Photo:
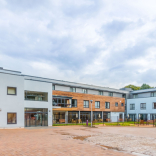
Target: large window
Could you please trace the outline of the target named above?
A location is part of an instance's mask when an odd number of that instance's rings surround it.
[[[89,102],[90,101],[86,100],[84,102],[84,108],[89,108]]]
[[[16,95],[16,88],[14,87],[7,87],[7,95]]]
[[[53,96],[53,106],[58,106],[65,107],[69,107],[70,109],[71,105],[71,98],[65,97],[63,97],[59,96],[61,97]],[[77,106],[77,103],[73,104],[75,105],[76,104]]]
[[[138,94],[134,94],[133,97],[134,98],[138,98]]]
[[[70,90],[72,92],[76,92],[76,88],[71,87]]]
[[[156,109],[156,103],[153,103],[153,109]]]
[[[17,114],[15,113],[7,113],[7,124],[17,124]]]
[[[77,107],[77,100],[76,99],[72,99],[72,107]]]
[[[87,89],[82,89],[82,92],[86,94],[87,94]]]
[[[106,109],[110,109],[110,102],[105,102],[105,107]]]
[[[29,91],[25,91],[25,100],[38,101],[48,101],[48,93],[42,92]]]
[[[103,95],[103,91],[99,91],[99,95]]]
[[[130,104],[130,110],[135,110],[135,104]]]
[[[113,96],[113,93],[111,92],[109,92],[109,96]]]
[[[95,101],[95,108],[100,108],[100,102],[99,101]]]
[[[118,107],[118,103],[116,101],[115,106],[116,107]]]
[[[141,103],[140,106],[141,111],[142,110],[146,110],[146,103]]]

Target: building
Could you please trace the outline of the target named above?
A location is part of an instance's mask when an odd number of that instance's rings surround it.
[[[69,122],[76,122],[74,121],[82,122],[87,120],[91,121],[91,105],[92,107],[93,115],[93,119],[98,121],[107,120],[115,121],[119,119],[124,120],[124,114],[125,110],[126,102],[125,98],[129,95],[129,91],[125,90],[113,89],[111,88],[71,82],[59,80],[38,77],[26,75],[24,75],[20,72],[16,71],[8,70],[0,68],[0,122],[0,128],[9,128],[39,126],[52,126],[52,123]],[[93,100],[92,105],[91,100]]]
[[[129,99],[127,99],[127,114],[130,119],[134,121],[135,120],[137,119],[150,120],[156,119],[156,88],[151,88],[153,89],[138,90],[136,91],[132,91],[131,90]]]

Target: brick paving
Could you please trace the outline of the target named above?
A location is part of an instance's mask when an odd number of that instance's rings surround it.
[[[64,127],[51,128],[39,129],[0,129],[0,156],[10,156],[15,155],[30,156],[35,155],[40,156],[44,155],[49,156],[55,155],[57,156],[64,155],[68,156],[68,155],[72,156],[76,155],[81,156],[87,155],[92,156],[100,155],[115,156],[127,156],[131,154],[129,154],[121,152],[103,148],[103,147],[88,143],[84,141],[78,139],[72,139],[71,135],[72,136],[81,136],[94,135],[96,130],[99,128],[93,129],[89,129],[85,127],[77,126],[68,126]]]

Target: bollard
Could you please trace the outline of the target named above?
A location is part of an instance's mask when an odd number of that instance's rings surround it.
[[[88,120],[86,120],[86,126],[88,126]]]

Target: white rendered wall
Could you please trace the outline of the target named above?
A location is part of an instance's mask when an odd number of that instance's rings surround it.
[[[24,127],[24,79],[22,76],[18,75],[14,75],[2,73],[0,73],[0,110],[1,108],[0,115],[0,128],[15,128]],[[7,124],[7,114],[8,112],[17,113],[17,124]],[[10,87],[16,87],[17,89],[17,95],[7,95],[7,89],[8,85]]]
[[[24,100],[24,107],[27,108],[48,108],[48,126],[52,126],[52,83],[38,81],[28,80],[24,80],[24,90],[31,91],[43,92],[47,92],[48,94],[48,102],[42,101],[32,101]]]
[[[156,102],[156,97],[151,97],[147,98],[143,98],[131,99],[127,99],[127,115],[130,114],[137,114],[137,118],[138,116],[138,114],[148,114],[148,118],[150,115],[151,114],[156,114],[156,109],[153,109],[153,102]],[[142,103],[146,103],[146,110],[141,110],[140,108],[140,104]],[[130,110],[130,104],[135,104],[135,110]]]
[[[110,113],[111,117],[111,122],[117,122],[119,118],[119,114],[122,114],[123,120],[124,122],[124,112],[112,112]]]

